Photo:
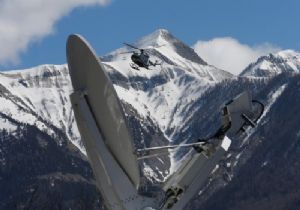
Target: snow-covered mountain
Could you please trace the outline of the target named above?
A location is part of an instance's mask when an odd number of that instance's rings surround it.
[[[228,154],[224,160],[219,164],[218,169],[211,177],[206,187],[201,190],[198,197],[192,202],[188,209],[221,209],[225,210],[252,209],[274,209],[278,210],[287,209],[299,209],[299,182],[296,174],[300,172],[299,163],[300,117],[299,107],[300,101],[300,76],[299,53],[291,50],[287,50],[259,58],[255,63],[249,65],[236,80],[229,80],[224,83],[219,84],[209,92],[207,96],[203,96],[202,100],[208,100],[210,105],[213,103],[209,96],[216,97],[217,92],[221,91],[226,94],[235,91],[235,89],[247,89],[251,91],[255,99],[258,99],[265,104],[265,111],[256,128],[244,135],[232,138],[233,143]]]
[[[250,91],[255,99],[262,101],[266,107],[265,113],[255,129],[243,135],[232,137],[233,142],[228,154],[215,170],[207,184],[191,203],[190,209],[217,209],[220,207],[212,204],[212,199],[218,199],[219,203],[223,203],[228,199],[241,209],[247,209],[241,201],[221,194],[222,190],[234,189],[241,194],[247,191],[240,191],[235,187],[242,181],[234,181],[241,177],[246,177],[249,166],[256,172],[253,176],[264,175],[260,167],[281,166],[282,162],[274,162],[278,145],[286,151],[291,151],[293,158],[297,157],[297,141],[300,137],[298,124],[300,123],[297,107],[300,85],[299,81],[300,61],[299,53],[290,50],[264,56],[246,68],[241,75],[237,77],[208,64],[189,47],[164,29],[160,29],[134,43],[137,47],[150,48],[151,60],[163,61],[162,65],[145,69],[135,70],[130,67],[130,54],[122,53],[133,49],[122,47],[106,55],[101,58],[121,100],[135,140],[137,147],[145,147],[190,141],[209,135],[218,128],[220,111],[226,102],[245,90]],[[40,202],[47,209],[52,209],[57,204],[62,205],[61,209],[101,209],[90,169],[84,155],[77,150],[84,152],[68,96],[72,91],[67,65],[43,65],[34,68],[0,73],[0,131],[0,187],[5,193],[0,209],[18,205],[25,208],[39,208]],[[141,162],[146,184],[156,184],[164,180],[176,167],[177,162],[185,151],[173,158],[163,157]],[[17,185],[19,194],[10,189],[10,185],[15,179],[19,180]],[[288,135],[287,148],[283,147],[281,141]],[[286,122],[280,122],[281,118],[289,121],[288,129],[284,126]],[[44,198],[47,194],[53,202],[47,203]],[[248,199],[253,195],[248,191],[243,198]],[[55,197],[55,192],[60,192],[61,197]],[[226,204],[223,209],[230,209],[230,204]],[[13,172],[22,164],[18,173]],[[77,186],[74,192],[70,186]],[[89,197],[83,196],[86,191]],[[78,197],[85,197],[81,201]],[[42,188],[35,187],[41,184]],[[281,134],[277,136],[274,131]],[[290,178],[291,174],[284,176]],[[60,183],[61,187],[54,183]],[[290,111],[294,113],[285,114]]]
[[[151,59],[163,61],[162,66],[151,67],[151,70],[142,69],[139,71],[133,70],[130,66],[130,54],[120,54],[120,52],[131,50],[126,47],[114,51],[104,58],[108,71],[112,78],[117,78],[114,81],[117,92],[121,99],[130,104],[136,109],[145,117],[150,117],[159,127],[165,133],[167,133],[168,138],[172,136],[172,132],[176,133],[180,126],[188,118],[182,113],[192,105],[194,100],[199,98],[208,88],[213,86],[223,80],[234,77],[229,73],[207,64],[192,49],[171,35],[167,30],[160,29],[140,40],[134,44],[141,48],[160,46],[162,47],[151,49]]]
[[[153,58],[164,61],[163,65],[154,67],[150,70],[141,69],[141,71],[133,70],[130,66],[130,54],[120,54],[120,52],[128,50],[125,46],[107,55],[103,58],[107,71],[112,78],[120,98],[125,102],[133,106],[141,116],[152,119],[159,127],[164,132],[169,129],[175,127],[183,118],[182,114],[184,108],[196,98],[199,98],[206,89],[225,79],[233,77],[230,73],[218,69],[205,63],[193,50],[177,39],[165,30],[161,29],[141,39],[141,40],[135,44],[139,47],[154,47],[158,45],[164,45],[156,49],[152,49]],[[0,75],[0,84],[2,87],[1,97],[2,103],[1,112],[21,122],[25,122],[32,125],[36,124],[39,129],[46,129],[49,134],[54,133],[46,124],[48,123],[64,131],[71,141],[81,148],[79,134],[75,124],[74,117],[70,106],[69,95],[72,90],[67,65],[42,65],[31,69],[3,72]],[[3,120],[1,126],[9,129],[13,131],[16,126],[10,125],[8,121]]]
[[[9,116],[19,122],[37,126],[41,130],[45,130],[50,135],[55,134],[55,132],[52,128],[52,126],[62,130],[67,135],[69,140],[70,140],[80,148],[82,148],[80,144],[80,137],[71,107],[69,98],[72,88],[68,70],[66,65],[43,65],[30,69],[5,72],[0,73],[1,98],[1,114]],[[17,128],[15,124],[2,117],[0,125],[1,128],[6,128],[10,131],[13,131]]]
[[[268,55],[260,57],[256,62],[250,64],[240,75],[243,76],[269,77],[272,76],[277,75],[281,73],[287,72],[294,73],[299,73],[300,71],[300,53],[297,52],[293,50],[285,50],[276,53],[272,53]]]

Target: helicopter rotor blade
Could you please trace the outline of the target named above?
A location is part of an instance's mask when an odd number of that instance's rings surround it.
[[[145,48],[143,48],[143,50],[147,50],[159,48],[164,46],[167,44],[162,44],[164,45],[153,46],[149,46]],[[141,49],[140,48],[140,50],[141,50]]]
[[[134,49],[140,50],[140,49],[130,44],[126,43],[123,44],[126,45]]]
[[[163,44],[161,45],[155,46],[152,48],[159,48],[165,46],[167,44]]]
[[[167,44],[164,44],[156,46],[151,46],[144,48],[139,48],[135,46],[134,46],[131,44],[124,42],[123,44],[129,47],[140,51],[144,51],[152,49],[159,48],[166,45]]]
[[[125,54],[134,53],[136,51],[128,51],[119,53],[120,54]]]

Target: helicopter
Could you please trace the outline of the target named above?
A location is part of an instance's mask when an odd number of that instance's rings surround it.
[[[131,56],[131,59],[133,63],[130,63],[130,65],[133,69],[138,70],[140,70],[139,67],[145,68],[149,70],[149,67],[152,66],[154,67],[158,65],[159,65],[163,64],[157,60],[154,62],[150,60],[150,56],[149,55],[146,51],[150,49],[148,48],[146,48],[144,49],[133,46],[132,44],[125,43],[123,44],[131,48],[135,49],[134,51],[124,52],[120,54],[133,53]],[[165,45],[161,45],[156,47],[154,48],[156,48],[164,46]]]

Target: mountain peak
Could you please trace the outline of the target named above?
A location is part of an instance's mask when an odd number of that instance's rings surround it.
[[[176,55],[180,58],[173,58],[173,60],[183,59],[181,63],[185,63],[187,59],[188,60],[194,63],[207,66],[207,64],[193,49],[171,34],[168,30],[164,29],[159,29],[141,38],[137,41],[131,44],[139,48],[155,48],[152,53],[157,54],[160,50],[159,54],[165,58],[163,59],[168,59],[168,57]],[[126,46],[114,51],[102,57],[102,61],[108,62],[112,61],[116,59],[120,53],[122,53],[133,50]]]
[[[159,29],[155,31],[156,32],[153,32],[158,34],[158,38],[159,37],[167,41],[170,40],[175,39],[174,37],[168,30],[164,29]]]
[[[136,44],[140,47],[152,46],[167,45],[171,46],[176,53],[182,57],[196,63],[203,65],[207,65],[207,64],[203,59],[198,56],[193,49],[171,34],[168,30],[164,29],[158,29],[152,33],[140,39]]]
[[[284,72],[299,73],[300,73],[300,53],[290,49],[286,50],[283,50],[276,53],[271,53],[265,56],[260,57],[256,62],[250,64],[240,75],[242,76],[246,76],[265,77],[276,75]]]
[[[160,28],[162,29],[158,29],[156,30],[151,34],[157,34],[157,35],[162,37],[171,35],[171,33],[166,29]]]
[[[274,55],[285,59],[296,58],[298,58],[296,57],[300,58],[300,53],[295,51],[296,50],[288,49],[287,50],[283,50],[276,53]]]
[[[150,46],[154,46],[164,44],[166,44],[166,42],[172,42],[176,39],[168,30],[164,29],[158,29],[148,35],[145,36],[138,40],[135,44],[140,47]]]

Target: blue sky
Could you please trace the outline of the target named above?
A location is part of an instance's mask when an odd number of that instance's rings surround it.
[[[65,4],[60,2],[63,0],[34,0],[30,1],[16,0],[0,0],[0,32],[6,32],[0,36],[0,44],[6,47],[0,51],[0,70],[21,69],[47,63],[56,64],[66,63],[65,54],[65,43],[68,35],[72,33],[78,33],[86,37],[100,55],[122,46],[123,41],[134,42],[139,38],[150,33],[159,28],[164,28],[192,47],[199,41],[211,41],[217,38],[227,41],[229,37],[235,44],[247,47],[251,50],[259,48],[269,48],[261,52],[273,51],[290,48],[300,51],[300,31],[299,27],[300,17],[300,1],[294,0],[266,0],[262,1],[256,0],[192,0],[188,1],[170,0],[153,0],[149,1],[133,0],[79,0],[75,1],[69,0],[64,0]],[[32,17],[27,19],[28,15]]]

